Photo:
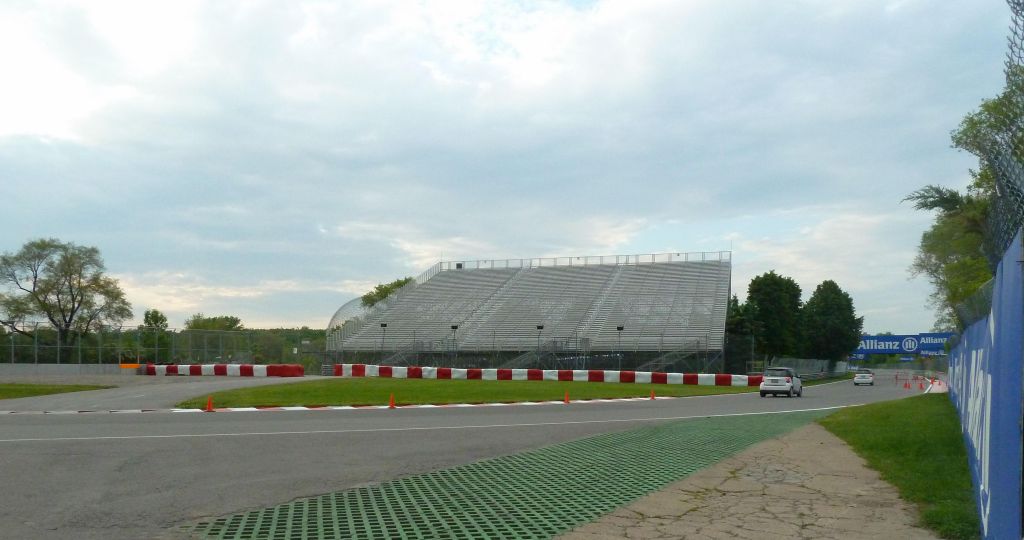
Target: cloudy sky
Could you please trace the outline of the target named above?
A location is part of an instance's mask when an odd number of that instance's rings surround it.
[[[868,331],[920,332],[932,327],[928,284],[906,270],[932,217],[899,201],[928,182],[962,189],[976,160],[949,147],[949,133],[966,113],[1000,90],[1009,11],[1001,0],[715,0],[260,2],[31,2],[15,0],[0,4],[0,249],[15,252],[27,239],[50,237],[98,247],[134,305],[138,320],[146,308],[161,309],[177,327],[192,313],[238,315],[248,327],[325,325],[337,307],[380,282],[419,273],[438,260],[733,250],[733,289],[743,297],[751,277],[773,269],[797,280],[807,296],[820,281],[832,278],[850,293]]]

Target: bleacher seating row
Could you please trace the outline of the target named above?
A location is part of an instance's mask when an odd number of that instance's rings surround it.
[[[524,351],[560,343],[567,348],[594,351],[625,351],[718,350],[722,348],[731,275],[731,262],[726,258],[717,260],[631,264],[599,264],[580,266],[546,266],[511,268],[456,268],[437,271],[423,282],[409,284],[383,303],[368,310],[357,310],[358,316],[335,317],[328,331],[330,348],[349,351],[394,351],[415,347],[419,350],[455,348],[461,351]]]

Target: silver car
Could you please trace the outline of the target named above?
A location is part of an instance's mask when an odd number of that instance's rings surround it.
[[[762,398],[768,394],[794,396],[802,396],[802,381],[793,368],[785,367],[772,367],[765,370],[759,390]]]

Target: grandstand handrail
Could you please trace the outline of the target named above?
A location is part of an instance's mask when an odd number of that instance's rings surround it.
[[[589,256],[537,258],[483,259],[479,260],[443,261],[437,263],[420,277],[430,274],[426,279],[441,271],[483,269],[502,269],[548,267],[553,266],[623,265],[630,265],[672,262],[696,262],[731,261],[731,251],[713,251],[711,252],[692,252],[668,253]],[[417,278],[416,282],[422,282]]]

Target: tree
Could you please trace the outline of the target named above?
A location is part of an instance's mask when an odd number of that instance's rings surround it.
[[[413,281],[413,277],[405,277],[386,284],[379,284],[371,291],[365,294],[361,298],[361,302],[363,306],[369,308],[388,297],[398,289]]]
[[[29,336],[17,325],[33,317],[42,317],[49,321],[58,332],[62,343],[67,344],[71,337],[71,331],[88,332],[104,324],[118,324],[132,317],[131,307],[116,279],[106,276],[104,263],[97,248],[80,246],[50,238],[29,241],[16,253],[7,252],[0,256],[0,280],[7,288],[7,292],[0,292],[0,323],[13,331]]]
[[[185,321],[185,329],[190,330],[204,330],[227,331],[233,331],[244,330],[244,326],[238,317],[225,315],[212,317],[207,317],[201,313],[196,313]]]
[[[167,318],[163,313],[156,309],[150,309],[145,312],[144,317],[143,326],[149,328],[153,328],[161,330],[166,330],[168,326],[168,322]]]
[[[805,356],[834,361],[841,359],[856,349],[859,343],[864,319],[855,315],[852,298],[832,280],[826,280],[817,286],[811,296],[801,310],[801,327],[803,351]]]
[[[782,276],[771,271],[751,280],[749,285],[746,305],[750,318],[759,330],[756,337],[758,348],[769,357],[796,354],[799,336],[799,315],[801,304],[801,288],[792,278]]]

